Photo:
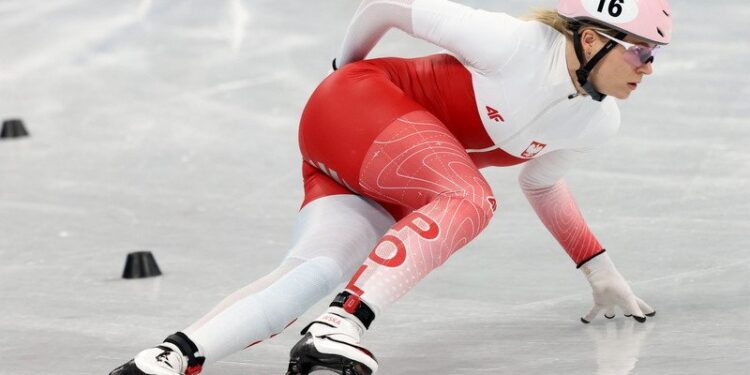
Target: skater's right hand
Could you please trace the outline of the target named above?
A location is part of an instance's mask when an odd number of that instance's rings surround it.
[[[588,261],[580,268],[587,278],[592,288],[594,305],[588,314],[581,318],[582,323],[589,324],[603,309],[605,318],[612,319],[615,315],[615,305],[624,311],[625,316],[631,316],[637,321],[642,323],[646,321],[646,316],[651,317],[655,316],[655,310],[634,294],[627,282],[617,270],[606,252]]]

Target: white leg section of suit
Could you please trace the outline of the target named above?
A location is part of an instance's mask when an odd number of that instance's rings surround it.
[[[215,361],[241,350],[253,343],[279,333],[290,323],[322,298],[333,292],[337,286],[349,279],[369,254],[379,238],[394,224],[393,218],[376,203],[356,195],[334,195],[321,198],[307,204],[299,213],[295,230],[293,246],[281,264],[272,272],[230,295],[205,316],[183,331],[194,341],[208,361]]]

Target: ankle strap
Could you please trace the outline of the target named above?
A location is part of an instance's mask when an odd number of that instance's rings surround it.
[[[202,370],[202,366],[205,361],[205,357],[196,355],[199,351],[196,345],[182,332],[177,332],[167,337],[164,341],[166,343],[170,343],[176,346],[180,351],[184,355],[188,358],[188,368],[186,372],[188,375],[193,374],[197,374]]]
[[[336,296],[330,306],[343,308],[348,313],[352,314],[360,320],[366,329],[368,329],[375,317],[375,315],[371,308],[362,301],[359,296],[350,293],[345,291]]]

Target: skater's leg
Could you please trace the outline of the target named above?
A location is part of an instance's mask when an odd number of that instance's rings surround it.
[[[299,213],[295,233],[293,246],[279,267],[267,275],[229,296],[204,317],[183,331],[191,338],[209,361],[215,361],[279,333],[312,305],[333,291],[339,285],[350,277],[367,255],[372,246],[393,221],[385,211],[370,201],[358,196],[347,194],[319,198],[307,204]]]
[[[414,210],[394,224],[378,243],[347,285],[346,292],[338,297],[327,311],[310,326],[302,340],[292,349],[289,374],[304,374],[317,367],[323,367],[340,373],[369,374],[377,370],[377,364],[372,355],[359,345],[360,337],[376,315],[408,291],[430,272],[442,264],[456,251],[477,236],[487,226],[497,204],[488,185],[461,145],[437,119],[426,111],[417,111],[403,115],[386,128],[373,143],[365,158],[360,171],[359,186],[366,194],[379,200],[403,206]]]
[[[112,375],[175,374],[194,374],[199,373],[204,360],[215,361],[278,333],[317,301],[333,291],[335,287],[348,279],[367,255],[370,249],[393,222],[392,217],[377,204],[365,198],[350,194],[334,181],[308,165],[304,165],[306,201],[298,216],[293,245],[281,265],[267,275],[229,296],[210,312],[185,330],[169,337],[172,341],[141,352],[134,359],[113,371]]]
[[[366,194],[377,199],[399,204],[416,210],[394,224],[379,242],[347,286],[349,292],[360,297],[373,309],[376,315],[407,292],[431,271],[441,265],[455,252],[476,237],[488,225],[496,207],[496,201],[489,186],[461,145],[439,120],[426,111],[417,111],[403,116],[381,133],[370,149],[360,172],[360,183]]]

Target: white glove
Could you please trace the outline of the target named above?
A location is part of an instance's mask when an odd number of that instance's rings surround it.
[[[646,316],[653,317],[656,311],[634,294],[627,282],[617,270],[606,252],[588,261],[580,268],[590,283],[593,291],[594,306],[588,314],[580,319],[584,323],[588,325],[603,309],[605,318],[610,319],[615,318],[615,305],[623,310],[626,317],[632,316],[636,320],[641,323],[646,321]]]

